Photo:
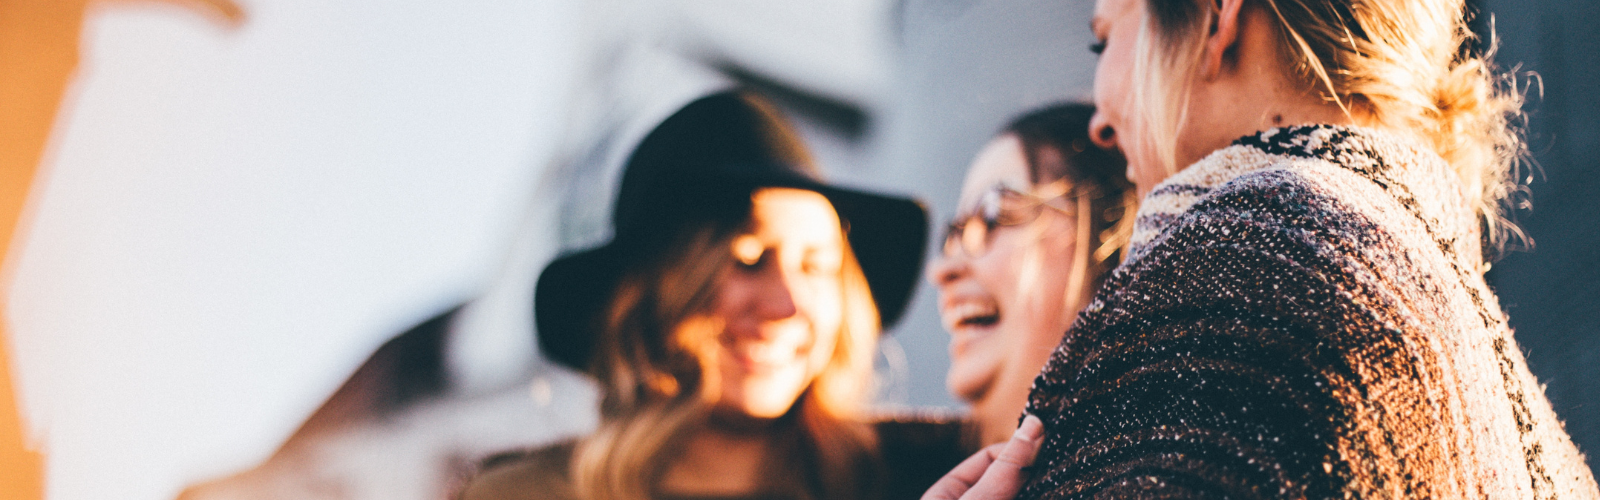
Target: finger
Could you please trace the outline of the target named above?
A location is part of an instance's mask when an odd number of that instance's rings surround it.
[[[997,443],[984,448],[963,461],[935,483],[923,496],[923,500],[954,500],[959,498],[979,480],[990,465],[1003,449],[1004,443]]]
[[[1015,464],[1017,469],[1029,466],[1034,460],[1042,441],[1043,429],[1041,420],[1032,415],[1026,415],[1022,423],[997,457],[995,461]]]
[[[1011,438],[982,475],[978,482],[973,485],[962,498],[974,500],[997,500],[1014,498],[1027,478],[1022,469],[1033,463],[1043,439],[1042,422],[1036,417],[1028,415]]]

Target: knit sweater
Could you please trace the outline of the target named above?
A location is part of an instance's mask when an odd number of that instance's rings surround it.
[[[1217,151],[1154,187],[1141,206],[1129,255],[1076,321],[1035,382],[1028,410],[1045,421],[1046,438],[1021,498],[1600,498],[1595,481],[1529,370],[1493,293],[1483,279],[1479,223],[1452,171],[1439,156],[1407,140],[1371,129],[1309,126],[1263,131]]]

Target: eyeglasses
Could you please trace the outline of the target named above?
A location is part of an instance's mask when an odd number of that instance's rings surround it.
[[[970,257],[980,257],[988,251],[996,227],[1026,224],[1036,219],[1044,208],[1049,208],[1070,216],[1075,216],[1074,212],[1051,203],[1060,198],[1079,195],[1066,180],[1058,180],[1045,185],[1031,193],[1020,191],[998,184],[983,193],[973,211],[967,214],[958,216],[947,226],[943,242],[943,252],[946,257],[954,256],[959,250]]]

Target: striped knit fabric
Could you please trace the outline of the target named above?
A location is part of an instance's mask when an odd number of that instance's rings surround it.
[[[1494,296],[1482,278],[1479,226],[1448,166],[1436,155],[1403,139],[1368,129],[1315,126],[1268,130],[1239,140],[1157,185],[1141,207],[1130,255],[1072,327],[1035,384],[1028,410],[1044,420],[1048,436],[1021,498],[1600,498],[1594,479],[1529,370]]]

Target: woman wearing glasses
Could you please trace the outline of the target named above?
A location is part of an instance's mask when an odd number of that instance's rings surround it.
[[[1121,249],[1131,230],[1134,194],[1121,158],[1091,144],[1087,131],[1094,108],[1083,104],[1064,104],[1037,111],[1016,120],[978,154],[964,183],[957,216],[946,232],[943,253],[930,268],[928,279],[939,288],[942,320],[951,337],[951,367],[946,380],[950,391],[971,405],[971,420],[983,445],[1004,441],[1015,430],[1033,380],[1082,306],[1107,273],[1119,262]]]

